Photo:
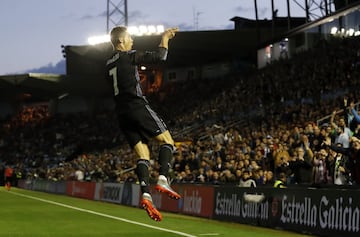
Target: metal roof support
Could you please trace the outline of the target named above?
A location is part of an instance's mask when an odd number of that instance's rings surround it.
[[[116,26],[117,25],[123,25],[128,26],[128,9],[127,0],[116,1],[112,0],[107,0],[107,33],[109,33],[112,27]]]

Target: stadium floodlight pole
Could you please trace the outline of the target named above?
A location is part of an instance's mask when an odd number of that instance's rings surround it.
[[[127,0],[125,0],[124,3],[125,18],[125,26],[128,26],[128,13]]]
[[[306,22],[309,22],[310,20],[309,11],[309,7],[308,0],[305,0],[305,6],[306,18]]]
[[[128,7],[127,0],[122,0],[114,4],[114,0],[107,0],[107,33],[111,32],[110,31],[110,21],[114,25],[123,25],[128,26]]]
[[[274,4],[274,0],[271,0],[272,17],[272,38],[274,38],[275,24],[275,18],[277,17],[275,13]]]
[[[257,44],[259,43],[260,39],[259,23],[258,14],[257,0],[254,0],[255,16],[256,20],[256,24],[257,40]]]
[[[106,29],[106,33],[109,33],[109,17],[110,19],[109,14],[109,0],[107,0],[107,14]]]
[[[289,0],[287,0],[287,12],[288,18],[287,16],[288,24],[288,32],[291,28],[291,18],[290,9],[290,5]]]
[[[324,0],[325,9],[325,13],[327,17],[329,15],[328,2],[327,0]]]

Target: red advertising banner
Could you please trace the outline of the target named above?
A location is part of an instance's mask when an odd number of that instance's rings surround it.
[[[66,191],[67,195],[72,196],[89,199],[94,199],[96,183],[92,182],[87,182],[69,181],[71,182],[67,182],[67,184]]]
[[[204,186],[191,184],[189,185],[172,185],[172,188],[179,193],[183,197],[179,200],[174,200],[169,198],[164,194],[158,193],[152,188],[152,195],[153,201],[157,208],[161,210],[172,212],[182,213],[184,214],[205,217],[211,217],[213,212],[214,202],[213,198],[214,192],[214,188],[211,186]]]

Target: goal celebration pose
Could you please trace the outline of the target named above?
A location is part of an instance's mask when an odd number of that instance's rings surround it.
[[[141,205],[146,211],[150,218],[156,221],[162,221],[162,215],[153,204],[149,186],[150,151],[147,145],[150,139],[154,139],[159,142],[160,146],[158,160],[160,167],[158,180],[155,189],[160,192],[166,193],[170,198],[179,199],[182,197],[170,187],[167,177],[174,150],[174,141],[166,125],[156,112],[151,108],[146,98],[143,94],[140,85],[140,78],[137,66],[142,63],[158,63],[166,60],[168,51],[169,40],[173,38],[179,29],[177,28],[171,28],[164,31],[157,51],[149,51],[141,52],[132,49],[133,41],[125,26],[117,26],[112,29],[110,35],[114,51],[112,55],[108,60],[106,64],[106,79],[111,85],[120,126],[129,144],[134,150],[138,157],[136,169],[136,173],[140,184],[142,195]]]

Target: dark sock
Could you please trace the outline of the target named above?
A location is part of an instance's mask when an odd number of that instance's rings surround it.
[[[141,191],[143,193],[150,193],[149,182],[149,170],[150,164],[149,160],[141,159],[140,158],[137,162],[136,173],[137,174],[140,185]]]
[[[170,163],[172,159],[173,153],[173,146],[169,144],[165,144],[160,146],[159,157],[158,161],[160,166],[159,173],[160,175],[164,175],[167,176],[170,167]]]

